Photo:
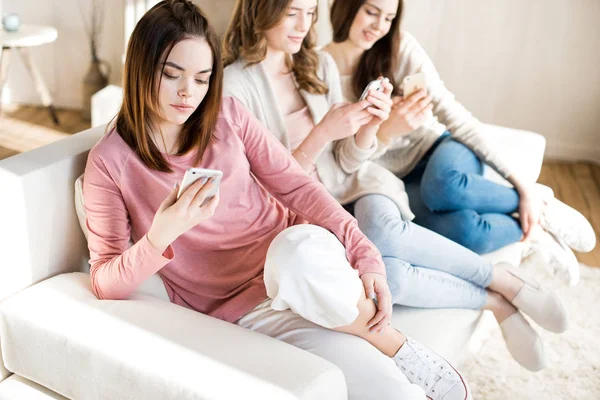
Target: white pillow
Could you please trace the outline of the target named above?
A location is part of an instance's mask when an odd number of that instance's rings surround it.
[[[76,211],[79,223],[86,240],[88,239],[88,231],[86,223],[86,212],[84,206],[83,189],[83,185],[84,173],[75,181],[75,196],[74,198]]]

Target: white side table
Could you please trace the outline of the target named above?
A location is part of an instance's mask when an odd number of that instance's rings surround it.
[[[7,77],[11,54],[13,49],[19,52],[27,68],[31,74],[36,88],[41,98],[43,105],[47,108],[54,123],[58,126],[59,122],[56,111],[53,105],[52,98],[40,72],[30,56],[29,47],[37,46],[49,43],[55,41],[58,35],[56,29],[50,26],[28,25],[21,25],[17,32],[6,32],[0,28],[0,96]]]

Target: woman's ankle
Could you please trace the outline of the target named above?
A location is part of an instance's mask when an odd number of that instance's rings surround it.
[[[487,288],[501,295],[509,302],[513,300],[523,286],[524,282],[509,272],[508,269],[513,267],[506,263],[499,263],[494,266],[494,269],[492,283]]]
[[[512,305],[502,294],[492,291],[488,291],[488,301],[484,308],[489,310],[493,313],[495,318],[499,324],[509,317],[517,312],[517,308]]]

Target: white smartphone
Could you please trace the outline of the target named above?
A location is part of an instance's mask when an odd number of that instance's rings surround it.
[[[405,99],[417,91],[421,89],[426,89],[426,84],[424,72],[420,72],[415,74],[407,76],[403,79],[402,87],[403,91],[403,96]]]
[[[197,168],[190,168],[185,173],[182,181],[177,195],[177,199],[195,182],[200,179],[205,179],[214,178],[213,185],[205,200],[203,204],[214,196],[217,192],[223,175],[222,171],[218,170],[207,169]]]
[[[389,81],[387,77],[382,79],[377,79],[370,82],[364,90],[362,94],[359,99],[359,101],[361,101],[365,99],[368,95],[371,90],[380,91],[384,90],[383,89],[383,82],[385,82]]]

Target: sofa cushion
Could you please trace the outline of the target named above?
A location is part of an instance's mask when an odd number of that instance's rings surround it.
[[[521,179],[527,182],[536,182],[541,171],[546,144],[544,136],[533,132],[499,126],[487,124],[484,124],[484,128],[483,134],[487,143],[499,153],[510,167],[512,171],[518,172]],[[484,171],[484,176],[491,180],[499,183],[508,184],[501,176],[496,173],[493,169],[486,165]]]
[[[137,292],[127,301],[98,300],[92,293],[89,275],[81,273],[68,273],[46,280],[15,295],[0,304],[0,334],[4,359],[8,369],[69,398],[78,399],[207,399],[220,398],[345,399],[347,395],[344,375],[334,365],[312,354],[268,337]]]
[[[88,232],[86,220],[86,212],[84,207],[83,186],[84,173],[76,179],[74,189],[75,190],[74,199],[75,208],[79,224],[82,231],[87,241],[88,238]]]
[[[12,375],[10,378],[0,383],[0,400],[68,400],[68,399],[48,389],[22,377],[17,375]]]

